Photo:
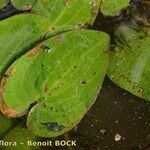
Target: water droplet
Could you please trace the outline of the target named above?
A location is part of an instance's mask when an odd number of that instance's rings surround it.
[[[44,48],[45,52],[50,53],[52,50],[53,49],[47,46],[44,46]]]
[[[110,78],[113,78],[115,76],[111,75]]]
[[[57,132],[62,131],[65,127],[64,126],[59,124],[56,122],[49,122],[45,123],[42,123],[42,125],[45,125],[49,131],[52,131]]]
[[[51,107],[50,110],[52,111],[56,111],[56,108],[55,107]]]

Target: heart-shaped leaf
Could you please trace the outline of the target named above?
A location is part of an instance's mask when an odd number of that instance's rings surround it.
[[[1,86],[3,99],[0,103],[4,106],[1,108],[2,112],[7,115],[13,117],[17,117],[22,115],[27,111],[31,104],[35,104],[34,105],[29,112],[27,122],[28,128],[36,135],[44,137],[54,137],[63,134],[77,125],[84,115],[94,102],[103,80],[105,76],[108,62],[108,57],[109,37],[106,33],[87,30],[81,31],[71,31],[59,35],[45,41],[29,52],[24,56],[16,61],[8,70],[6,73],[7,78],[3,78]],[[6,113],[10,110],[10,114]]]
[[[100,9],[103,14],[109,16],[114,16],[119,14],[121,10],[125,9],[129,4],[130,0],[103,0],[100,6]]]
[[[39,0],[35,1],[31,0],[26,1],[11,0],[12,4],[17,8],[21,10],[29,10],[33,13],[22,14],[9,18],[0,22],[0,75],[2,79],[0,87],[0,107],[2,112],[9,117],[19,117],[29,112],[27,119],[27,127],[35,134],[42,137],[55,137],[64,133],[71,129],[76,125],[77,125],[84,115],[94,102],[103,80],[105,76],[108,62],[108,58],[109,36],[102,32],[91,31],[82,29],[85,24],[92,24],[96,16],[99,6],[100,0],[83,0],[82,2],[79,0],[66,1],[62,0],[56,1]]]
[[[123,88],[127,90],[135,95],[148,100],[150,101],[150,88],[149,84],[150,78],[150,49],[150,30],[145,28],[146,29],[139,30],[134,27],[129,26],[125,25],[121,25],[117,30],[116,35],[116,41],[118,45],[115,49],[115,51],[112,51],[110,57],[109,77],[116,83]]]

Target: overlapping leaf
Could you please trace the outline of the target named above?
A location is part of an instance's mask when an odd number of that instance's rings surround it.
[[[79,0],[77,0],[73,1],[67,5],[63,5],[64,1],[62,0],[60,1],[53,1],[54,5],[49,5],[53,2],[47,1],[38,1],[39,5],[36,5],[35,10],[38,6],[39,7],[43,8],[45,10],[38,9],[39,11],[44,12],[44,16],[41,12],[40,15],[36,14],[26,14],[18,15],[9,19],[1,21],[0,28],[0,40],[2,44],[0,44],[0,49],[1,49],[0,53],[1,57],[0,66],[0,77],[4,71],[12,63],[14,59],[22,54],[35,44],[51,36],[59,33],[60,32],[66,31],[75,28],[79,25],[83,25],[87,23],[92,23],[97,15],[93,15],[93,7],[89,2],[89,0],[84,0],[81,4]],[[97,0],[96,3],[95,10],[98,10],[99,5]],[[23,4],[19,1],[16,1],[18,5]],[[82,9],[77,9],[79,8],[79,4]],[[79,11],[80,15],[76,13]],[[94,0],[90,2],[95,2]],[[49,16],[45,17],[43,17],[47,15]],[[21,1],[25,2],[26,5],[26,1]]]
[[[15,59],[26,51],[37,42],[41,41],[45,38],[44,37],[48,31],[48,21],[40,16],[32,14],[33,15],[28,14],[24,14],[22,15],[18,15],[14,17],[4,20],[0,22],[0,77],[1,77],[3,73],[8,67]]]
[[[92,24],[96,16],[99,6],[100,1],[96,0],[91,1],[87,0],[81,1],[77,0],[67,1],[62,0],[60,1],[36,1],[36,4],[33,0],[25,1],[11,0],[12,4],[19,9],[29,9],[33,13],[25,14],[21,14],[2,21],[0,24],[0,75],[2,78],[0,90],[1,90],[1,94],[0,99],[1,103],[0,107],[2,112],[9,117],[19,117],[29,112],[27,120],[28,129],[32,131],[35,134],[42,137],[55,137],[68,131],[78,124],[86,112],[94,102],[103,80],[105,76],[108,62],[108,57],[109,37],[106,33],[87,30],[84,30],[80,27],[86,24]]]
[[[36,150],[40,149],[40,147],[31,145],[36,142],[39,142],[40,141],[37,136],[35,136],[29,131],[27,129],[22,122],[21,122],[12,129],[4,136],[3,141],[12,142],[11,145],[12,146],[1,146],[1,150],[20,150],[18,149],[27,150],[33,150],[37,149]]]
[[[52,136],[57,136],[69,130],[78,123],[94,101],[100,86],[105,76],[108,60],[107,52],[109,43],[109,39],[108,35],[102,32],[84,30],[82,31],[71,31],[57,36],[46,41],[20,59],[19,59],[10,67],[11,71],[8,78],[3,80],[1,84],[6,83],[4,87],[0,86],[3,90],[3,99],[9,108],[7,110],[4,106],[2,110],[5,114],[9,116],[14,117],[20,116],[25,113],[31,104],[37,102],[37,104],[31,109],[29,113],[27,122],[28,128],[32,131],[37,135],[47,137]],[[15,114],[11,112],[7,114],[7,111],[11,108],[16,112]]]
[[[117,29],[116,36],[116,41],[118,45],[115,49],[115,51],[112,51],[110,57],[109,77],[117,84],[135,95],[148,100],[150,101],[150,75],[150,45],[150,33],[149,29],[145,28],[139,30],[135,27],[131,27],[126,25],[122,25]]]
[[[79,26],[89,23],[92,24],[96,16],[96,13],[98,10],[99,5],[100,1],[98,0],[94,0],[89,3],[89,0],[84,0],[81,4],[80,0],[71,1],[67,6],[64,1],[65,0],[55,1],[56,0],[51,1],[45,0],[47,1],[38,1],[38,3],[35,8],[40,13],[36,14],[23,14],[1,21],[0,26],[0,50],[1,48],[0,54],[1,58],[0,65],[0,77],[4,71],[16,58],[24,53],[29,50],[29,48],[33,47],[35,43],[38,43],[48,38],[61,32],[67,31],[78,27]],[[20,1],[14,1],[16,5],[20,5],[25,4],[27,3],[26,1],[22,1],[18,0]],[[95,12],[93,15],[93,5],[90,4],[92,3],[96,4],[95,5]],[[29,2],[34,2],[32,1],[28,1],[29,4]],[[53,6],[52,4],[53,1]]]
[[[103,0],[100,6],[100,9],[103,14],[107,16],[113,16],[117,15],[124,9],[129,5],[130,0]]]
[[[17,9],[22,10],[29,10],[33,7],[37,0],[11,0],[11,2]],[[43,1],[44,3],[45,0]],[[41,1],[42,0],[40,0],[40,1]],[[46,0],[47,1],[49,0]]]
[[[81,25],[86,23],[90,24],[93,23],[95,17],[98,12],[99,7],[101,0],[81,0],[83,1],[77,0],[20,0],[11,0],[12,4],[17,8],[21,10],[26,9],[26,10],[31,9],[31,12],[39,14],[46,17],[49,19],[52,27],[55,28],[58,26],[63,28],[64,26],[65,28],[68,27],[73,26],[79,24]]]
[[[2,139],[5,134],[9,131],[10,131],[10,130],[12,127],[13,126],[16,124],[16,120],[9,119],[5,117],[1,114],[0,115],[0,139]]]
[[[1,144],[0,149],[3,150],[14,150],[18,149],[27,150],[39,149],[36,147],[37,148],[33,148],[35,147],[28,145],[32,143],[30,142],[40,141],[40,139],[36,136],[34,136],[30,131],[29,132],[25,126],[24,121],[21,119],[13,119],[7,118],[1,114],[0,115],[0,136]],[[3,145],[3,142],[11,142],[11,146],[6,144],[7,145]]]

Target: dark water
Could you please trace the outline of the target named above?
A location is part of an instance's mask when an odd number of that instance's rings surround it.
[[[103,87],[100,93],[96,102],[88,112],[78,126],[74,129],[63,136],[56,139],[66,139],[77,140],[77,147],[57,148],[57,149],[68,150],[150,150],[150,104],[143,100],[123,90],[117,86],[113,83],[106,77]],[[129,24],[133,24],[143,26],[150,26],[150,0],[136,0],[131,2],[131,5],[118,16],[116,17],[104,17],[100,12],[93,25],[91,29],[97,30],[101,30],[106,32],[111,35],[111,41],[113,45],[114,43],[113,38],[114,32],[116,28],[120,23],[124,22]],[[8,17],[22,12],[17,10],[10,4],[6,7],[0,11],[0,18],[1,20]],[[56,150],[56,146],[55,148],[50,148]],[[43,150],[48,148],[42,148]]]

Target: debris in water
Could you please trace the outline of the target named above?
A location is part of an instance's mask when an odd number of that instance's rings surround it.
[[[116,134],[115,136],[115,140],[116,142],[120,141],[122,137],[120,136],[122,135]]]

